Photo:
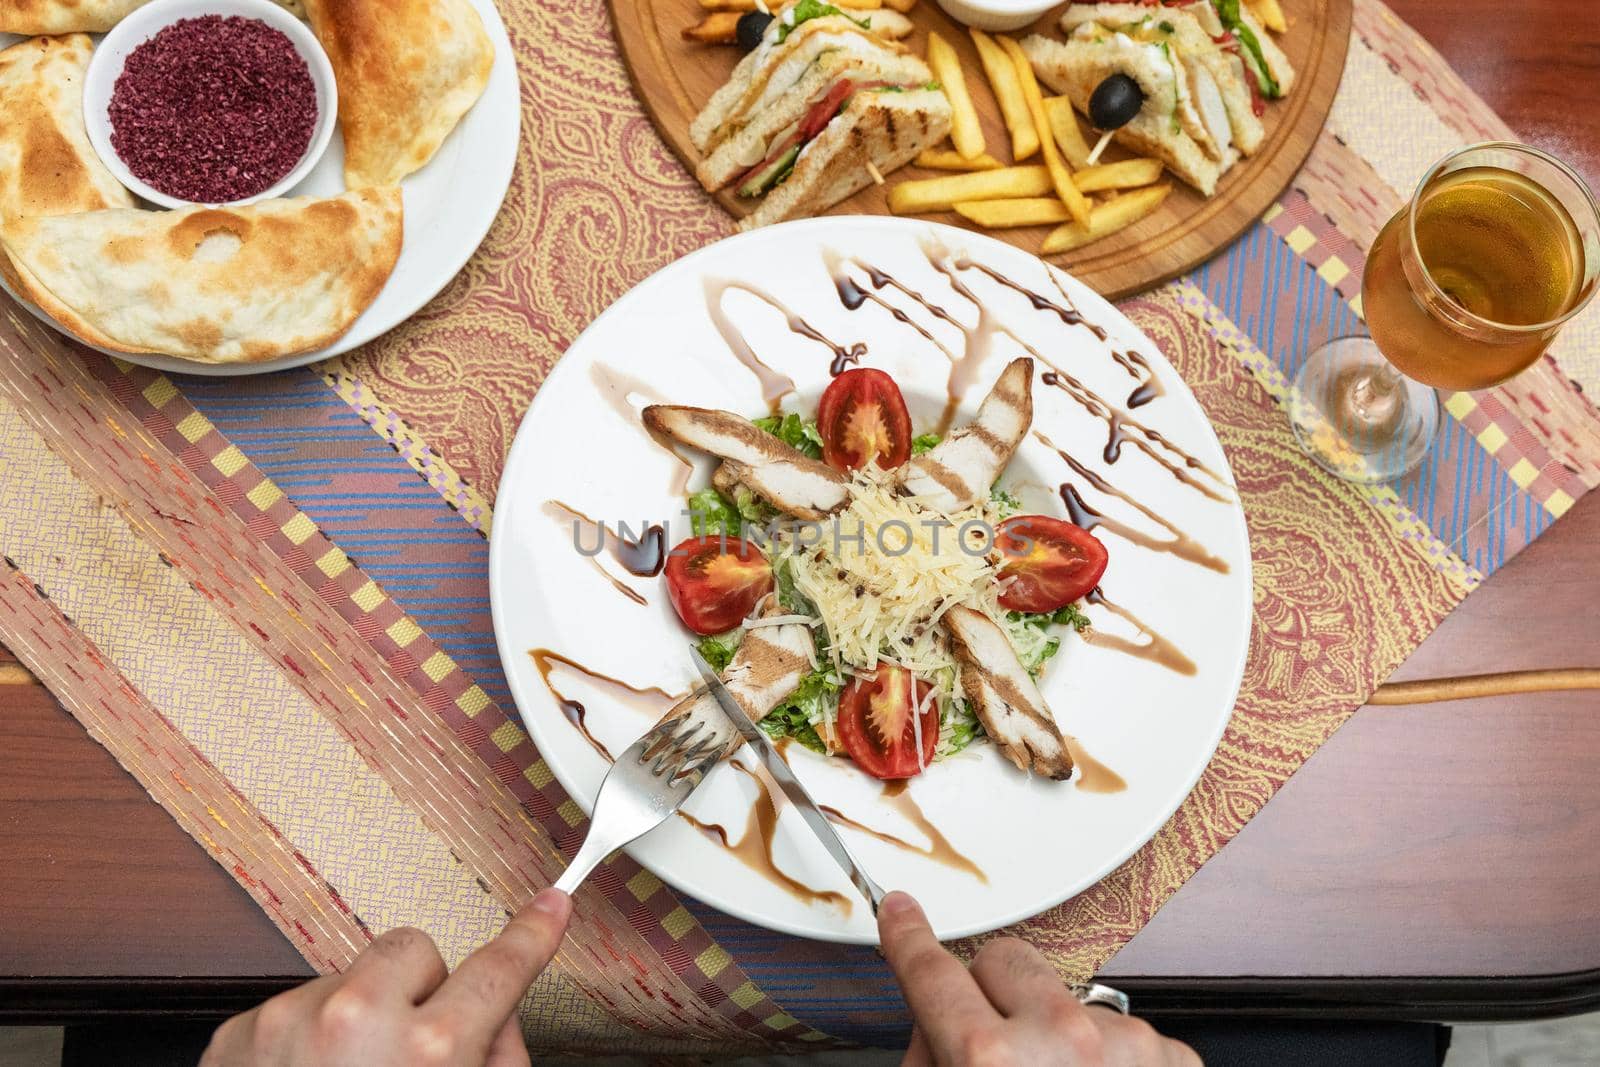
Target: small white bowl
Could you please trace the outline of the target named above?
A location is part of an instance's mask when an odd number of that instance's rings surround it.
[[[337,124],[337,90],[332,67],[318,40],[307,25],[272,0],[155,0],[134,10],[102,38],[95,51],[85,77],[84,108],[88,137],[97,154],[116,178],[138,197],[166,208],[185,208],[195,203],[163,193],[134,176],[113,147],[109,109],[114,89],[131,52],[174,22],[208,15],[241,16],[258,20],[284,33],[306,63],[315,90],[318,115],[313,135],[301,160],[283,179],[252,197],[227,202],[236,207],[284,195],[306,178],[325,152]]]
[[[1016,30],[1030,25],[1048,11],[1061,5],[1059,0],[952,0],[938,0],[939,5],[955,20],[965,25],[991,32]]]

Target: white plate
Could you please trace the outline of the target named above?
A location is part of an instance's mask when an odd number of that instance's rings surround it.
[[[509,38],[492,0],[473,0],[494,47],[494,64],[486,90],[425,167],[403,180],[404,243],[393,273],[376,299],[339,340],[324,349],[259,363],[210,364],[152,354],[107,353],[166,372],[216,376],[255,374],[297,367],[345,353],[387,332],[416,313],[458,273],[483,240],[500,209],[512,178],[520,130],[519,85]],[[344,192],[342,136],[336,132],[321,160],[304,181],[286,195],[332,196]],[[47,324],[61,328],[26,300],[20,302]],[[0,33],[0,49],[25,38]]]
[[[950,362],[934,347],[871,303],[852,313],[841,305],[822,259],[829,249],[865,258],[970,324],[976,316],[930,265],[918,242],[931,238],[1038,291],[1054,293],[1044,262],[1002,242],[953,228],[884,217],[835,217],[777,226],[722,241],[660,270],[612,306],[572,345],[540,390],[514,442],[499,489],[489,567],[498,648],[517,704],[546,763],[580,805],[589,806],[608,765],[567,721],[527,654],[542,646],[633,684],[682,691],[691,684],[687,632],[675,617],[660,579],[638,579],[610,568],[649,598],[643,608],[618,595],[573,548],[572,529],[547,515],[543,504],[554,498],[605,521],[674,518],[668,544],[685,537],[680,502],[671,496],[672,461],[601,395],[594,376],[597,364],[631,376],[671,402],[762,414],[762,391],[736,359],[707,316],[706,282],[741,278],[766,288],[831,340],[869,345],[865,365],[887,370],[902,385],[918,432],[931,427],[943,405]],[[1115,465],[1103,462],[1108,427],[1036,375],[1034,428],[1197,539],[1230,568],[1221,574],[1106,534],[1111,560],[1102,586],[1199,664],[1192,677],[1068,636],[1040,685],[1063,728],[1127,780],[1126,791],[1100,794],[1018,773],[987,743],[913,778],[909,794],[952,844],[985,872],[988,882],[847,829],[845,839],[877,881],[918,895],[942,938],[989,931],[1040,912],[1095,883],[1151,838],[1191,790],[1223,733],[1242,677],[1253,605],[1245,517],[1230,491],[1220,503],[1188,488],[1130,444]],[[635,858],[676,887],[732,915],[781,931],[827,940],[872,944],[876,932],[867,908],[804,902],[682,820],[674,818],[629,848]],[[961,275],[993,313],[1057,364],[1120,407],[1135,383],[1095,338],[970,269]],[[1110,331],[1110,344],[1144,354],[1167,392],[1135,414],[1232,483],[1226,460],[1202,409],[1154,345],[1089,289],[1058,273],[1077,308]],[[828,351],[790,332],[784,317],[735,291],[725,308],[766,363],[794,379],[808,412],[828,382]],[[844,760],[827,760],[794,745],[790,760],[815,797],[865,823],[920,843],[926,838],[882,801],[879,786]],[[792,810],[783,810],[774,839],[778,866],[808,886],[852,894],[847,882]],[[1071,474],[1059,457],[1029,436],[1002,481],[1021,486],[1028,511],[1064,514],[1054,488]],[[562,689],[586,703],[588,727],[615,753],[650,725],[643,714],[562,673]],[[724,766],[710,776],[687,810],[739,833],[756,792],[750,779]],[[956,422],[964,421],[1017,347],[1002,337],[980,365]],[[1094,506],[1157,534],[1150,521],[1072,478]],[[963,335],[900,299],[914,318],[954,348]],[[692,489],[705,484],[710,462],[702,462]]]

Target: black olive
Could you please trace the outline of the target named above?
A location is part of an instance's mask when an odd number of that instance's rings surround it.
[[[1144,103],[1144,95],[1137,82],[1127,74],[1117,73],[1108,77],[1097,86],[1090,98],[1088,110],[1089,116],[1095,127],[1103,131],[1117,129],[1127,124],[1137,115]]]
[[[773,20],[773,15],[760,11],[751,11],[742,15],[737,22],[737,43],[744,52],[750,52],[760,45],[768,26]]]

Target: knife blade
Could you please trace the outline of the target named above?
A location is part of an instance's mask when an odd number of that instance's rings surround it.
[[[751,720],[695,646],[690,646],[691,658],[706,687],[722,711],[757,755],[770,775],[829,854],[844,871],[853,885],[869,902],[876,915],[885,891],[868,876],[856,861],[841,838],[764,731]]]

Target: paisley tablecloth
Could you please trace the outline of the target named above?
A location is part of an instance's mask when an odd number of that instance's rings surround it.
[[[487,242],[461,275],[416,319],[354,354],[305,371],[234,380],[168,377],[82,351],[7,302],[0,314],[0,637],[210,854],[230,872],[318,970],[344,968],[376,931],[404,923],[429,930],[452,962],[495,933],[506,915],[557,875],[586,825],[520,727],[496,659],[487,611],[486,558],[495,484],[518,418],[564,348],[600,310],[653,270],[732,231],[645,120],[617,57],[602,0],[506,0],[502,7],[520,61],[524,134],[514,185]],[[1236,473],[1253,541],[1256,621],[1245,682],[1230,728],[1195,792],[1147,846],[1097,886],[1012,930],[1040,946],[1068,979],[1090,976],[1249,818],[1455,605],[1600,480],[1600,421],[1583,390],[1600,388],[1600,318],[1589,313],[1538,367],[1494,391],[1449,396],[1443,434],[1421,470],[1396,486],[1362,489],[1331,480],[1298,454],[1279,405],[1299,359],[1322,339],[1359,330],[1362,252],[1426,165],[1454,145],[1509,134],[1426,44],[1376,0],[1358,0],[1348,66],[1329,123],[1301,174],[1258,223],[1210,263],[1121,307],[1160,344],[1209,412]],[[874,951],[793,940],[717,914],[620,856],[580,891],[573,935],[525,1002],[525,1031],[535,1048],[660,1052],[894,1044],[908,1032],[903,1003]]]

